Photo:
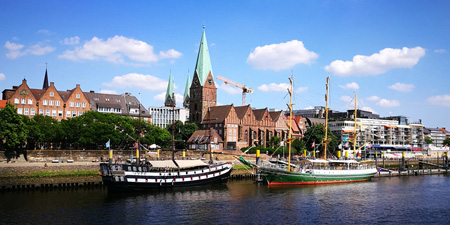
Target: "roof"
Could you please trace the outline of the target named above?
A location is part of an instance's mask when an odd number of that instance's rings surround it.
[[[7,101],[8,100],[0,100],[0,108],[5,108]]]
[[[149,161],[149,163],[153,166],[151,167],[164,168],[189,168],[201,166],[206,166],[208,165],[204,162],[200,160],[175,160],[176,164],[172,161],[174,160],[164,160],[160,161]],[[178,166],[175,165],[178,164]]]
[[[222,139],[214,129],[210,129],[212,130],[198,130],[193,133],[187,142],[188,143],[195,143],[200,144],[209,143],[209,136],[214,137],[212,138],[217,138],[217,143],[222,143],[223,141]]]
[[[229,114],[233,105],[224,105],[222,106],[218,106],[210,107],[210,109],[205,116],[204,121],[203,119],[202,124],[215,123],[223,123]]]
[[[281,111],[275,111],[273,112],[269,112],[269,114],[272,119],[272,121],[276,122],[281,117],[279,116],[285,114]]]
[[[250,105],[245,105],[247,106],[242,106],[234,107],[235,109],[235,111],[239,120],[243,119],[247,111],[250,107]]]
[[[264,115],[267,110],[267,108],[263,108],[265,109],[257,109],[253,110],[254,116],[255,114],[255,119],[259,121],[261,121]]]
[[[205,84],[207,77],[210,72],[213,77],[213,74],[212,69],[209,52],[206,39],[205,31],[205,27],[203,27],[203,32],[199,49],[196,66],[195,71],[199,79],[201,87]]]

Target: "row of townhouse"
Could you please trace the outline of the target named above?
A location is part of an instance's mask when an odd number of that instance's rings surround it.
[[[49,116],[60,121],[60,120],[67,119],[79,116],[90,110],[105,113],[113,113],[118,115],[127,116],[138,118],[139,114],[143,120],[151,121],[149,112],[140,103],[137,98],[128,93],[117,95],[97,93],[93,91],[87,92],[82,91],[78,83],[74,89],[63,91],[57,90],[53,82],[48,85],[44,84],[42,89],[33,89],[28,86],[26,78],[21,85],[12,87],[12,89],[5,89],[2,93],[2,99],[13,104],[19,114],[27,116],[31,118],[37,115],[42,115]]]

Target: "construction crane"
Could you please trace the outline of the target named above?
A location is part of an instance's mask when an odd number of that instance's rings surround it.
[[[218,74],[217,79],[222,81],[226,84],[229,84],[242,89],[242,105],[244,106],[246,103],[246,93],[253,93],[254,90],[250,88],[249,88],[245,85],[240,84],[236,82],[223,77],[219,75]]]

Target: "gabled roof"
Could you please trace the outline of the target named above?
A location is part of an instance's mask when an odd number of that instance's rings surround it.
[[[272,119],[272,121],[277,122],[281,115],[284,115],[283,111],[272,111],[274,112],[269,112],[269,114]]]
[[[254,116],[255,114],[255,118],[257,121],[261,121],[262,120],[264,115],[267,110],[267,108],[263,108],[265,109],[257,109],[253,110]]]
[[[203,27],[203,32],[199,49],[196,65],[195,72],[197,74],[201,86],[204,86],[206,80],[209,73],[213,76],[212,68],[210,58],[209,52],[206,39],[205,31],[205,27]]]
[[[230,112],[233,105],[224,105],[222,106],[218,106],[210,107],[210,110],[206,113],[205,117],[202,122],[202,124],[215,123],[222,123],[226,119]]]
[[[245,105],[247,106],[242,106],[234,107],[235,109],[235,111],[239,120],[242,120],[244,117],[246,113],[250,108],[251,110],[250,105]]]
[[[211,135],[213,141],[215,137],[216,139],[217,137],[217,143],[223,143],[223,141],[219,134],[218,134],[216,130],[212,129],[208,130],[198,130],[193,133],[187,142],[188,143],[194,143],[201,144],[210,143],[209,138]]]

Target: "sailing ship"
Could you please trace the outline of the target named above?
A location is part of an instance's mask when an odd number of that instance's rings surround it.
[[[363,162],[359,162],[355,160],[345,160],[339,159],[335,160],[327,159],[327,145],[330,141],[327,136],[328,114],[329,77],[327,77],[327,88],[325,114],[325,137],[322,143],[324,150],[322,159],[316,159],[308,160],[302,165],[293,165],[291,162],[291,144],[293,140],[291,132],[292,120],[292,102],[293,78],[291,75],[290,82],[291,86],[289,92],[290,98],[290,102],[288,106],[290,112],[289,119],[289,133],[288,137],[289,149],[289,155],[288,162],[266,163],[260,166],[259,169],[264,176],[269,186],[286,185],[328,184],[354,182],[370,180],[377,172],[376,166],[367,161]],[[356,128],[355,130],[355,141],[356,139]]]
[[[106,185],[109,191],[142,191],[154,189],[161,189],[182,187],[199,186],[221,183],[225,183],[228,180],[234,165],[218,161],[213,161],[211,153],[209,162],[204,162],[201,160],[175,160],[175,148],[173,134],[174,127],[172,123],[172,160],[161,160],[149,161],[142,163],[139,157],[139,149],[141,145],[138,137],[138,146],[136,149],[136,160],[122,164],[112,164],[112,150],[109,151],[109,163],[100,163],[100,171],[103,183]],[[208,138],[207,143],[211,142]]]

